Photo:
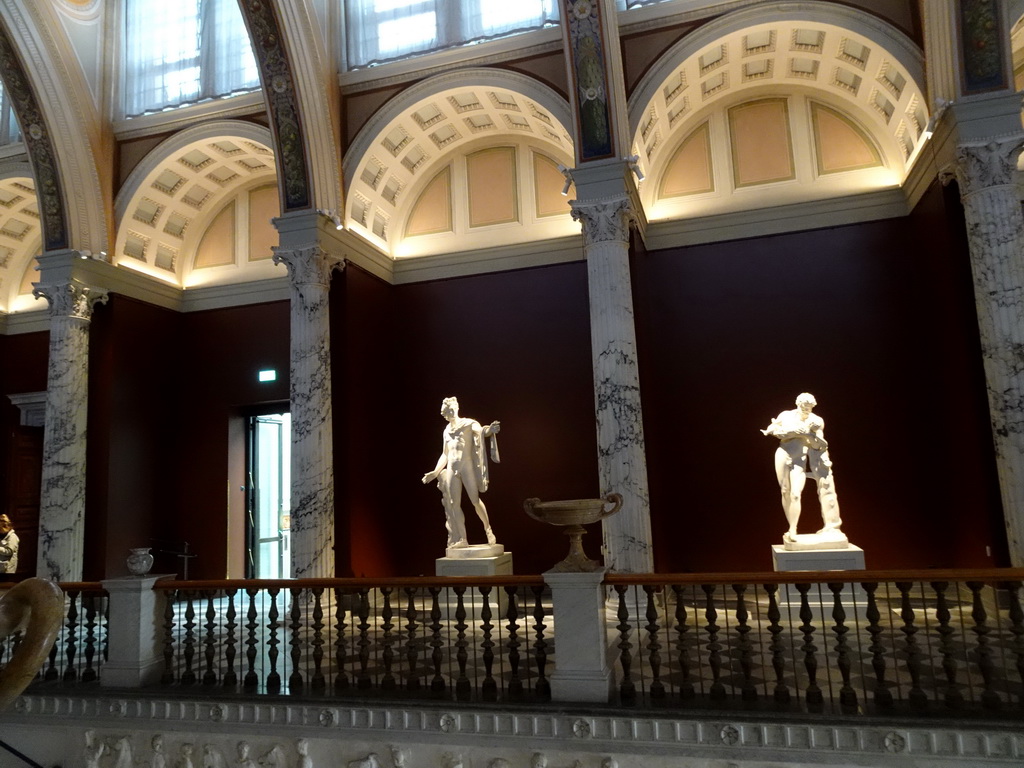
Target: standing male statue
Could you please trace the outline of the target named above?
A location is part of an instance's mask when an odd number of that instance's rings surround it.
[[[0,519],[0,574],[13,574],[17,572],[18,564],[18,552],[20,544],[19,538],[13,529],[12,522],[6,514],[1,514]]]
[[[815,536],[824,540],[835,541],[842,546],[846,546],[847,540],[840,530],[841,522],[831,463],[828,453],[828,444],[824,437],[824,420],[811,412],[817,404],[814,395],[803,393],[796,398],[796,409],[783,411],[761,433],[779,438],[780,443],[775,455],[775,466],[788,528],[783,537],[785,544],[797,543],[797,526],[801,512],[801,495],[808,475],[815,480],[824,524]]]
[[[489,489],[488,464],[483,438],[491,437],[491,459],[496,462],[500,461],[495,437],[500,429],[500,423],[496,421],[485,427],[475,420],[458,416],[459,405],[456,397],[448,397],[442,402],[441,416],[449,422],[442,435],[442,452],[433,471],[423,474],[422,481],[425,484],[436,479],[444,504],[448,537],[447,548],[468,547],[465,519],[461,507],[462,492],[464,488],[485,529],[488,544],[496,544],[496,539],[489,522],[487,510],[479,495]]]

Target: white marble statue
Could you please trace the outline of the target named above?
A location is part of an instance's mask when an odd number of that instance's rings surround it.
[[[100,759],[107,751],[107,746],[102,740],[98,738],[94,730],[89,730],[84,733],[85,743],[85,747],[83,751],[83,761],[86,768],[100,768]]]
[[[780,443],[775,455],[775,467],[788,528],[783,537],[785,546],[802,542],[796,530],[801,514],[801,495],[808,476],[815,480],[822,514],[823,526],[814,536],[816,541],[834,542],[837,547],[845,547],[849,543],[840,530],[841,522],[831,462],[828,452],[828,444],[824,437],[824,420],[812,412],[817,403],[811,393],[802,393],[796,399],[797,408],[781,412],[761,433],[779,438]]]
[[[150,763],[150,768],[167,768],[167,759],[164,750],[164,739],[161,734],[157,734],[152,737],[151,744],[153,754]]]
[[[236,747],[238,758],[235,764],[241,768],[256,768],[256,763],[251,756],[251,747],[249,743],[245,741],[239,741]]]
[[[114,768],[135,768],[134,763],[131,744],[131,738],[126,736],[117,740],[114,747],[117,753],[117,756],[114,764]]]
[[[434,469],[423,475],[422,482],[426,484],[436,479],[445,510],[448,537],[447,548],[459,548],[469,546],[464,515],[461,508],[462,491],[465,490],[485,529],[488,544],[496,544],[496,539],[489,522],[487,510],[479,495],[487,490],[489,483],[487,454],[484,443],[487,437],[491,438],[491,459],[496,463],[500,461],[495,437],[500,430],[500,423],[496,421],[487,426],[482,426],[476,420],[459,417],[459,405],[456,397],[449,397],[442,402],[441,416],[449,422],[442,435],[442,452]]]
[[[313,762],[309,754],[309,745],[308,740],[304,738],[296,739],[296,750],[299,756],[298,760],[296,764],[297,768],[313,768]]]
[[[180,748],[180,756],[177,764],[178,768],[194,768],[193,756],[194,746],[192,743],[183,743]]]

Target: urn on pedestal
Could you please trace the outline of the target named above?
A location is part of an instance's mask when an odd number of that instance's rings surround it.
[[[148,573],[152,567],[154,562],[153,556],[149,547],[129,549],[129,554],[126,561],[127,567],[130,573],[137,576],[142,576]]]
[[[583,499],[543,502],[536,498],[531,498],[524,501],[524,508],[528,515],[542,522],[558,526],[565,526],[565,533],[570,539],[570,546],[568,555],[550,570],[556,572],[593,572],[601,567],[600,561],[588,559],[582,547],[582,537],[586,532],[583,526],[598,521],[615,513],[620,509],[623,499],[619,493],[611,493],[604,499]],[[604,504],[612,504],[611,508],[606,510]]]

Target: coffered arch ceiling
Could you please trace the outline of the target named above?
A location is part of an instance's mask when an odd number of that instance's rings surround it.
[[[853,9],[806,2],[769,4],[723,16],[680,42],[645,76],[630,99],[630,121],[634,147],[648,181],[640,189],[648,215],[653,220],[823,198],[901,185],[920,144],[929,114],[921,87],[923,79],[921,53],[905,36],[882,21]],[[688,148],[694,158],[707,157],[707,185],[692,181],[690,187],[702,200],[664,194],[666,175],[678,161],[684,145],[703,130],[702,148]],[[756,169],[758,147],[764,147],[761,159],[780,166],[772,152],[783,151],[788,140],[789,169]],[[822,157],[864,158],[875,156],[874,162],[823,163]],[[768,181],[744,183],[744,176]]]
[[[42,245],[42,235],[35,183],[28,163],[12,162],[0,166],[0,311],[10,312],[36,308],[30,287],[26,288],[36,274],[33,270],[35,258],[40,253]]]
[[[283,275],[283,268],[272,264],[267,253],[252,254],[249,241],[266,245],[271,216],[280,215],[275,190],[277,174],[269,131],[263,127],[239,121],[217,121],[182,131],[155,148],[130,175],[115,202],[118,232],[112,263],[139,271],[184,288],[203,284],[241,282]],[[208,228],[216,230],[216,245],[203,240]]]
[[[551,89],[523,75],[497,70],[465,70],[435,77],[414,86],[391,101],[358,133],[345,161],[346,210],[342,216],[343,223],[395,258],[474,249],[577,233],[565,203],[564,210],[550,200],[563,184],[557,165],[571,165],[573,154],[568,104]],[[490,189],[483,179],[494,182]]]

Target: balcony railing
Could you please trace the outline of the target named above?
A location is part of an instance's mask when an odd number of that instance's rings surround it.
[[[882,714],[897,711],[951,713],[974,709],[993,711],[1012,708],[1019,712],[1024,699],[1024,616],[1020,600],[1020,572],[858,572],[749,574],[657,577],[610,575],[606,582],[612,587],[619,702],[684,705],[705,708],[755,707],[849,714]]]
[[[711,710],[772,710],[854,716],[911,713],[958,717],[968,713],[1019,718],[1024,702],[1024,621],[1020,595],[1024,569],[979,571],[849,572],[689,575],[610,575],[591,579],[592,590],[563,590],[565,582],[539,577],[231,581],[117,580],[96,584],[66,584],[66,624],[34,686],[136,685],[229,694],[321,697],[370,696],[468,701],[607,701],[625,706]],[[599,697],[577,696],[572,681],[597,680]],[[128,637],[150,639],[138,646],[116,639],[126,624]],[[582,629],[581,620],[599,628],[592,636]],[[583,638],[593,646],[593,653],[580,653]],[[558,637],[563,654],[560,678]]]
[[[163,618],[163,685],[224,687],[245,692],[340,695],[373,691],[459,700],[545,700],[551,696],[546,674],[552,661],[553,638],[545,631],[550,623],[550,604],[543,601],[544,583],[541,576],[469,580],[449,578],[428,579],[251,581],[159,583],[156,588],[166,596]]]

